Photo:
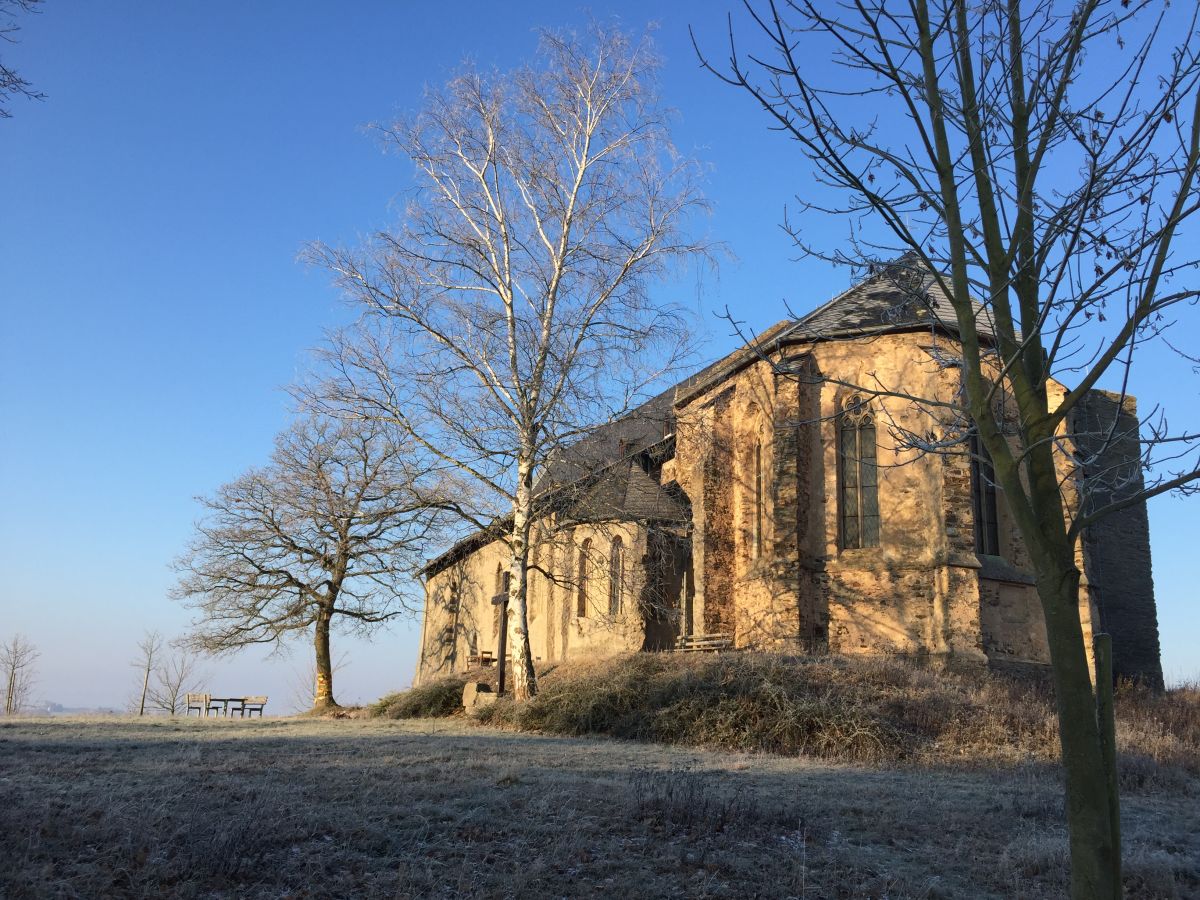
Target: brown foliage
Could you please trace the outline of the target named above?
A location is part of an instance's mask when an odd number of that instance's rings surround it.
[[[681,745],[799,755],[851,763],[975,766],[1058,760],[1059,746],[1053,699],[1047,685],[1039,679],[971,670],[935,668],[902,658],[795,657],[769,654],[739,653],[705,656],[638,654],[594,662],[564,664],[546,672],[542,694],[525,704],[501,703],[480,713],[484,722],[522,730],[569,735],[596,734]],[[1185,688],[1158,694],[1128,685],[1118,694],[1117,713],[1123,772],[1134,785],[1200,772],[1200,690]]]

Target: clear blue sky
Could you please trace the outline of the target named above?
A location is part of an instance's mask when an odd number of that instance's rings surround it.
[[[441,83],[465,56],[485,65],[514,66],[535,50],[534,27],[580,24],[585,13],[560,3],[442,4],[280,2],[183,4],[48,0],[41,15],[22,17],[21,44],[0,50],[47,98],[42,104],[13,100],[13,119],[0,120],[0,294],[4,348],[0,368],[0,638],[22,631],[42,649],[38,696],[74,706],[118,705],[129,692],[134,643],[146,627],[179,635],[189,615],[166,597],[174,578],[167,565],[185,544],[198,510],[192,499],[267,458],[273,436],[288,419],[287,385],[303,368],[324,330],[348,316],[323,273],[304,269],[295,256],[307,240],[351,241],[392,219],[391,202],[410,186],[410,165],[381,151],[364,126],[419,107],[423,85]],[[711,313],[728,303],[756,329],[784,317],[784,301],[803,312],[845,287],[847,275],[814,262],[798,263],[779,225],[785,203],[802,185],[802,164],[745,99],[698,70],[686,29],[690,22],[719,50],[728,3],[593,3],[596,15],[616,14],[632,30],[656,19],[666,100],[679,110],[676,143],[713,166],[706,190],[716,209],[708,228],[737,255],[713,278],[664,286],[663,291],[698,305],[712,333],[707,355],[718,356],[736,343]],[[1196,505],[1166,498],[1152,502],[1153,549],[1167,677],[1200,675],[1200,621],[1189,576]],[[338,699],[366,702],[412,678],[418,623],[401,622],[368,643],[341,639],[350,660],[338,676]],[[311,654],[302,643],[288,660],[265,660],[261,648],[207,664],[212,691],[263,692],[286,701]],[[1144,402],[1170,399],[1178,421],[1200,422],[1196,380],[1171,363],[1147,365],[1134,387]]]

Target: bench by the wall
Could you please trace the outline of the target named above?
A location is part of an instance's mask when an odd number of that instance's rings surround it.
[[[675,652],[717,652],[734,649],[732,635],[721,633],[685,635],[679,638],[675,648]]]

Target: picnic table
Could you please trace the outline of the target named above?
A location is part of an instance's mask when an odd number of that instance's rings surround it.
[[[189,715],[194,708],[200,716],[214,715],[231,717],[236,714],[243,718],[248,715],[252,717],[256,711],[261,719],[268,697],[260,695],[232,697],[218,697],[208,694],[188,693],[185,715]]]

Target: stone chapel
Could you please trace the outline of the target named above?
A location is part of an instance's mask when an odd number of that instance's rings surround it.
[[[539,483],[539,511],[529,588],[529,629],[534,658],[542,662],[701,645],[801,653],[891,653],[997,666],[1045,666],[1049,661],[1042,616],[1025,549],[984,460],[965,452],[919,453],[897,435],[926,433],[933,425],[929,410],[901,395],[947,397],[959,390],[955,315],[932,277],[901,287],[894,271],[883,268],[801,319],[781,322],[735,352],[651,400],[624,418],[599,428],[550,462]],[[1162,683],[1146,506],[1127,507],[1086,530],[1077,550],[1082,578],[1079,601],[1085,636],[1102,629],[1113,635],[1115,672]],[[494,531],[467,536],[425,567],[426,600],[416,684],[496,659],[502,609],[493,599],[506,590],[507,549]],[[1098,432],[1126,435],[1108,454],[1140,480],[1134,398],[1093,390],[1070,427],[1076,445]],[[1062,452],[1066,502],[1076,502],[1071,479],[1085,478]],[[978,308],[980,339],[990,336],[987,312]]]

